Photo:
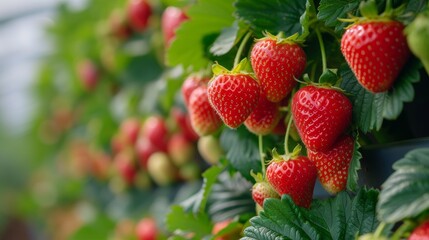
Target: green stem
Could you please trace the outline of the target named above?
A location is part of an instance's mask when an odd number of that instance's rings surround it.
[[[259,150],[260,158],[262,169],[262,175],[265,176],[265,159],[263,151],[263,137],[262,135],[258,135]]]
[[[291,114],[287,127],[285,137],[284,143],[285,153],[287,155],[289,155],[290,151],[289,153],[288,143],[289,135],[292,122],[293,118]]]
[[[392,9],[392,0],[387,0],[386,3],[385,13],[386,12],[390,12]]]
[[[415,224],[411,221],[407,221],[407,220],[395,231],[396,232],[392,235],[391,240],[400,240],[405,233],[413,227],[414,227]]]
[[[234,62],[234,67],[239,63],[241,55],[246,44],[248,40],[252,34],[252,33],[250,30],[244,37],[240,45],[235,57]]]
[[[321,53],[322,61],[323,71],[321,72],[325,72],[325,71],[327,68],[327,64],[325,48],[322,36],[319,30],[317,28],[316,30],[316,34],[319,42]]]
[[[375,232],[373,237],[374,239],[378,239],[381,234],[386,226],[386,223],[385,222],[381,222],[377,228]]]

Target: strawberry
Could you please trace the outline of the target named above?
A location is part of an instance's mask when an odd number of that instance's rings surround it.
[[[147,137],[143,136],[139,136],[139,137],[136,142],[135,147],[135,151],[140,164],[143,169],[147,169],[147,163],[149,158],[153,153],[161,151],[166,151],[166,149],[161,149],[153,144]]]
[[[135,231],[136,231],[137,239],[140,240],[156,240],[157,238],[158,229],[155,220],[152,218],[148,217],[142,219],[137,223]]]
[[[202,77],[197,75],[192,75],[188,77],[187,77],[183,83],[181,88],[181,92],[186,106],[190,105],[189,104],[189,100],[190,96],[195,89],[202,85],[206,85],[210,79],[206,77]]]
[[[246,68],[251,67],[246,59],[244,59],[230,71],[219,65],[213,65],[213,71],[215,76],[209,83],[208,90],[207,90],[210,103],[219,115],[224,123],[231,128],[236,128],[244,122],[256,107],[259,101],[260,89],[259,85],[256,80],[247,73]]]
[[[193,160],[195,155],[195,149],[193,144],[188,140],[186,138],[182,133],[174,133],[176,134],[172,135],[168,142],[168,153],[173,163],[177,166],[181,166]]]
[[[162,117],[158,116],[149,116],[145,121],[142,127],[141,133],[142,135],[147,137],[149,141],[158,148],[164,150],[167,148],[168,134],[168,129],[167,125],[165,121]]]
[[[409,240],[428,240],[429,238],[429,220],[428,220],[424,222],[416,228],[413,231],[408,239]]]
[[[124,40],[128,39],[131,35],[132,34],[132,30],[129,25],[128,20],[123,12],[119,9],[115,9],[111,14],[109,18],[109,34],[115,38],[119,40]]]
[[[162,30],[164,38],[164,42],[166,46],[169,46],[172,40],[175,36],[175,32],[177,28],[181,25],[182,22],[188,19],[188,18],[184,12],[179,8],[170,6],[165,9],[162,15],[161,23],[162,27]]]
[[[207,88],[203,86],[193,91],[190,98],[189,108],[189,112],[191,120],[191,124],[194,130],[201,136],[210,135],[217,131],[222,125],[222,121],[216,112],[212,107],[209,101],[207,93]]]
[[[252,132],[257,135],[265,135],[270,133],[277,125],[282,115],[279,109],[280,106],[279,103],[274,103],[268,100],[265,95],[263,91],[261,91],[259,99],[258,104],[249,117],[245,120],[244,124],[250,132]]]
[[[349,99],[341,92],[332,88],[309,85],[302,88],[295,94],[292,100],[292,112],[296,128],[303,142],[306,146],[308,148],[315,151],[323,151],[329,149],[336,141],[339,136],[343,134],[346,129],[350,124],[352,115],[352,105]]]
[[[218,163],[220,158],[224,155],[224,152],[220,144],[220,143],[219,139],[211,135],[207,135],[209,136],[204,136],[199,139],[197,144],[198,150],[201,156],[208,164],[213,165],[217,164]]]
[[[175,107],[173,107],[170,113],[179,129],[179,131],[183,133],[183,134],[189,141],[194,142],[198,140],[200,136],[196,133],[192,127],[190,117],[188,113],[186,113],[180,109]]]
[[[322,185],[329,193],[334,194],[338,193],[346,188],[348,173],[349,166],[352,159],[354,147],[354,142],[352,136],[344,136],[335,143],[330,150],[319,152],[308,149],[308,158],[313,161],[318,171],[318,176]]]
[[[136,167],[134,163],[134,158],[133,154],[129,149],[125,149],[125,150],[117,154],[114,158],[114,165],[122,178],[127,185],[132,185],[134,182],[136,175],[137,171]]]
[[[274,102],[279,102],[289,94],[296,84],[295,78],[299,78],[304,72],[306,64],[306,55],[302,48],[291,38],[282,39],[278,37],[267,34],[266,38],[259,39],[254,45],[251,51],[251,63],[254,71],[260,83],[262,90],[266,95],[268,100]]]
[[[376,93],[386,91],[390,89],[405,63],[410,55],[410,51],[407,45],[406,39],[403,33],[404,27],[402,23],[395,21],[382,19],[384,20],[366,20],[357,22],[347,29],[341,40],[341,50],[345,58],[360,84],[369,91]]]
[[[152,9],[150,5],[147,0],[131,0],[128,6],[128,16],[131,27],[136,31],[141,31],[147,28],[148,24],[149,17],[150,17],[152,13]]]
[[[90,91],[94,90],[99,80],[99,72],[98,68],[93,61],[89,60],[90,59],[86,59],[78,63],[77,69],[77,73],[80,81],[85,90]]]
[[[279,196],[278,194],[272,187],[268,182],[262,181],[264,182],[258,182],[253,185],[252,190],[252,197],[256,203],[260,205],[261,206],[263,206],[263,203],[266,198],[279,198]]]
[[[178,171],[176,167],[172,164],[167,154],[162,152],[156,152],[151,155],[148,160],[147,165],[147,169],[150,176],[155,183],[160,186],[165,186],[171,184],[177,177]]]
[[[135,118],[128,118],[121,123],[120,128],[120,134],[124,136],[127,142],[127,143],[134,144],[136,141],[139,133],[140,127],[141,125],[139,120]]]
[[[279,195],[288,194],[297,205],[302,207],[309,208],[311,201],[317,175],[317,170],[313,162],[304,156],[280,156],[273,150],[273,159],[267,168],[266,173],[267,180]]]
[[[240,239],[240,234],[242,230],[242,225],[238,224],[233,228],[226,232],[222,234],[220,234],[223,230],[227,228],[230,224],[234,224],[232,219],[227,219],[225,220],[220,222],[216,222],[213,227],[212,232],[213,235],[215,235],[214,240],[231,240]]]

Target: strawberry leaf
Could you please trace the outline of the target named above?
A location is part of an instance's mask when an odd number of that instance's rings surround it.
[[[342,18],[347,18],[347,14],[350,13],[355,16],[358,11],[361,0],[321,0],[318,9],[319,11],[317,15],[318,19],[323,21],[329,27],[334,27],[336,32],[340,32],[344,30],[348,23],[342,22],[337,19]]]
[[[167,55],[167,64],[171,66],[182,64],[185,68],[189,67],[193,67],[194,70],[198,70],[207,67],[209,61],[206,57],[206,53],[210,44],[204,44],[205,38],[211,35],[220,33],[222,29],[232,26],[234,21],[233,12],[234,8],[229,0],[203,0],[190,7],[187,13],[190,19],[182,24],[176,32],[176,38],[168,50]]]
[[[210,51],[212,54],[216,56],[220,56],[225,54],[229,52],[239,41],[244,35],[247,31],[247,27],[241,27],[237,20],[231,27],[225,28],[224,28],[221,33],[216,39],[212,46],[211,45]]]
[[[358,173],[357,173],[361,168],[360,160],[362,157],[361,153],[359,151],[360,145],[358,141],[358,136],[356,136],[355,139],[353,152],[352,159],[349,166],[348,173],[347,185],[347,189],[351,191],[356,191],[358,187]]]
[[[174,233],[176,231],[187,232],[194,233],[194,239],[201,239],[205,236],[209,235],[213,226],[212,225],[210,219],[204,213],[200,213],[196,215],[192,213],[187,213],[181,206],[175,205],[171,207],[170,213],[166,217],[166,229]]]
[[[250,220],[251,226],[244,230],[244,239],[248,240],[253,239],[353,239],[358,235],[362,235],[374,231],[379,223],[376,217],[376,204],[378,196],[378,191],[362,189],[354,196],[345,192],[339,193],[336,197],[325,200],[315,200],[310,209],[301,208],[296,206],[288,195],[283,195],[282,200],[274,199],[269,199],[264,202],[264,211],[259,216],[255,217]]]
[[[343,64],[339,70],[342,81],[340,87],[350,94],[349,97],[352,102],[353,106],[353,119],[354,121],[362,132],[366,133],[371,130],[379,130],[382,124],[383,120],[383,116],[384,104],[386,96],[386,93],[373,94],[362,87],[357,80],[354,74],[347,64]]]
[[[248,24],[255,33],[260,37],[264,31],[276,34],[282,31],[288,36],[298,33],[303,34],[303,28],[300,21],[301,16],[306,12],[306,1],[298,0],[286,0],[282,1],[270,0],[263,1],[243,0],[238,0],[235,4],[236,9],[237,9],[235,13],[238,18]]]
[[[406,218],[410,218],[415,217],[425,210],[429,209],[429,154],[429,148],[422,148],[413,150],[407,153],[405,157],[396,162],[393,166],[395,172],[384,182],[377,207],[379,218],[383,221],[392,223],[400,221]]]
[[[251,170],[255,172],[260,172],[261,168],[260,157],[258,149],[258,141],[256,136],[247,131],[245,127],[242,126],[235,130],[227,128],[224,129],[220,137],[220,142],[222,147],[226,152],[226,157],[233,168],[240,172],[242,176],[250,181],[254,181],[250,174]]]
[[[383,118],[391,120],[395,119],[399,116],[403,109],[404,102],[411,102],[414,98],[415,93],[412,84],[419,82],[420,78],[419,69],[421,66],[420,62],[413,60],[415,61],[410,61],[404,66],[402,71],[397,79],[394,84],[393,88],[388,93],[386,99],[384,103]]]

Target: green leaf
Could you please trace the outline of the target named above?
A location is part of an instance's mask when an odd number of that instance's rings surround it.
[[[166,229],[172,232],[177,231],[182,231],[194,233],[194,239],[201,239],[205,236],[211,233],[212,227],[213,227],[209,218],[204,213],[200,213],[196,215],[192,213],[186,213],[182,207],[177,205],[171,206],[171,212],[167,215],[166,220]]]
[[[395,163],[393,167],[396,171],[390,176],[382,186],[379,202],[377,206],[379,217],[382,221],[392,223],[400,221],[406,218],[411,218],[417,216],[423,211],[429,209],[429,148],[422,148],[413,150],[407,153],[404,158]]]
[[[257,137],[246,130],[245,127],[242,126],[235,130],[227,128],[224,129],[220,137],[221,147],[225,150],[227,159],[230,163],[233,168],[240,172],[242,176],[251,181],[254,181],[250,174],[251,169],[255,172],[260,172],[261,168]]]
[[[341,32],[346,27],[348,23],[342,22],[337,19],[342,18],[347,18],[348,12],[356,16],[361,0],[321,0],[318,9],[319,11],[317,16],[319,20],[321,20],[329,27],[334,27],[336,32]]]
[[[252,198],[251,193],[252,183],[243,178],[239,173],[236,173],[232,176],[226,171],[219,175],[218,180],[213,186],[209,198],[207,211],[211,219],[216,222],[234,218],[236,216],[250,213],[254,215],[255,213],[255,203]]]
[[[224,28],[232,26],[234,21],[233,12],[234,8],[229,0],[201,0],[189,8],[188,15],[190,19],[182,24],[176,32],[176,38],[172,43],[167,53],[167,63],[171,66],[182,64],[185,68],[189,67],[193,67],[193,70],[199,70],[206,67],[209,63],[209,61],[206,57],[205,53],[208,52],[204,43],[204,38],[213,34],[218,34]]]
[[[235,4],[236,9],[237,9],[235,13],[238,18],[248,24],[255,33],[261,37],[264,30],[274,34],[276,34],[282,30],[288,37],[296,33],[302,33],[303,31],[300,21],[300,19],[306,10],[306,1],[298,0],[286,0],[282,1],[270,0],[263,1],[245,0],[238,0]]]
[[[360,159],[361,161],[362,156],[360,152],[359,151],[360,146],[358,140],[358,136],[356,136],[355,139],[353,153],[352,159],[348,170],[347,189],[351,191],[356,191],[358,187],[358,172],[361,168]]]
[[[206,206],[208,199],[208,197],[211,191],[213,185],[217,180],[218,175],[222,172],[221,168],[217,166],[212,166],[202,174],[203,178],[203,183],[202,187],[199,192],[198,192],[194,195],[181,204],[185,209],[192,209],[192,212],[197,213],[201,213],[205,211]]]
[[[379,223],[376,217],[376,204],[379,193],[375,190],[371,190],[361,189],[356,196],[352,196],[345,192],[341,192],[334,198],[323,200],[316,200],[313,204],[310,209],[301,208],[296,206],[288,195],[283,195],[282,200],[274,199],[269,199],[264,202],[264,211],[258,216],[251,219],[251,226],[246,228],[244,232],[245,236],[243,239],[325,239],[353,239],[358,235],[362,235],[374,231]]]
[[[238,21],[235,21],[233,25],[231,27],[225,28],[224,28],[219,36],[218,36],[210,49],[210,52],[216,56],[220,56],[225,54],[229,52],[239,41],[244,35],[246,33],[247,29],[248,28],[244,28],[240,27]]]
[[[347,64],[343,64],[339,69],[342,80],[340,87],[350,94],[349,97],[352,103],[353,107],[353,119],[354,121],[362,132],[366,133],[371,130],[379,130],[382,124],[383,120],[383,116],[384,104],[386,97],[386,93],[373,94],[362,87],[357,80],[354,74]]]
[[[419,70],[422,65],[417,61],[413,60],[408,62],[403,68],[403,70],[395,81],[394,86],[388,93],[386,99],[384,103],[383,117],[386,119],[393,120],[397,118],[403,110],[403,106],[404,102],[411,102],[414,98],[414,89],[412,84],[419,82],[420,78]]]
[[[103,239],[108,239],[112,232],[115,226],[115,222],[109,218],[105,216],[98,216],[93,222],[87,223],[77,230],[69,239],[70,240],[82,240]]]
[[[309,30],[312,20],[317,18],[316,15],[317,15],[313,0],[307,0],[306,3],[306,7],[305,12],[301,15],[300,19],[300,23],[302,27],[302,33],[300,37],[301,39],[305,39],[309,34],[310,32]]]

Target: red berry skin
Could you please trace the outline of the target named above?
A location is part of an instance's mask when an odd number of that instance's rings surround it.
[[[295,158],[288,160],[273,161],[267,168],[266,175],[267,180],[280,196],[287,193],[297,205],[302,207],[309,208],[311,203],[314,188],[317,175],[317,170],[313,162],[304,156],[299,156]]]
[[[349,99],[342,93],[334,89],[322,87],[310,86],[305,86],[298,91],[294,96],[292,102],[292,112],[295,125],[302,140],[306,147],[315,151],[324,151],[330,148],[336,141],[339,136],[342,135],[350,124],[352,115],[352,105]]]
[[[249,131],[257,135],[266,135],[272,132],[277,125],[282,115],[279,109],[280,105],[279,103],[274,103],[268,100],[262,90],[259,99],[258,104],[249,117],[245,120],[244,124]]]
[[[148,25],[149,19],[152,13],[152,9],[150,5],[147,0],[131,0],[128,7],[128,16],[131,27],[136,31],[142,31],[146,29]]]
[[[113,11],[109,18],[109,20],[110,34],[114,37],[119,40],[125,40],[129,38],[132,33],[132,29],[131,29],[127,20],[128,20],[122,11],[117,9]]]
[[[241,227],[236,227],[238,228],[233,229],[229,232],[221,236],[215,237],[214,240],[233,240],[240,239]],[[228,219],[223,221],[215,223],[212,230],[212,234],[215,235],[217,234],[224,229],[230,224],[232,223],[232,219]]]
[[[132,152],[125,150],[117,154],[114,158],[114,163],[117,170],[122,178],[128,185],[132,185],[134,182],[137,172],[135,165],[134,166],[134,161]]]
[[[316,167],[318,172],[318,176],[323,187],[331,194],[335,194],[341,191],[345,190],[347,184],[348,172],[349,166],[353,156],[354,144],[353,138],[350,136],[344,136],[335,143],[330,150],[319,152],[308,149],[307,153],[309,159],[313,161]]]
[[[288,43],[278,43],[272,39],[262,39],[255,43],[251,51],[251,63],[254,71],[260,83],[262,90],[266,95],[268,100],[274,102],[279,102],[289,94],[296,85],[297,83],[294,78],[300,78],[305,69],[306,63],[306,56],[304,51],[298,44],[290,42]]]
[[[192,127],[190,118],[189,113],[187,113],[178,108],[174,107],[173,106],[170,113],[174,120],[181,133],[185,136],[187,140],[191,142],[195,142],[199,139],[199,135],[196,133]]]
[[[429,240],[429,220],[428,220],[424,222],[416,228],[413,231],[408,239],[409,240]]]
[[[175,36],[175,32],[177,28],[181,25],[182,22],[188,19],[188,18],[184,12],[179,8],[170,6],[165,9],[162,16],[161,22],[165,45],[169,46],[172,40]]]
[[[140,240],[156,240],[157,235],[158,231],[156,223],[154,219],[150,218],[143,218],[137,223],[136,227],[136,231],[137,239]]]
[[[231,128],[236,128],[243,123],[257,106],[259,99],[260,91],[259,84],[250,75],[242,74],[222,74],[217,76],[210,82],[207,90],[210,103],[219,115],[224,123]]]
[[[280,198],[280,196],[278,194],[268,182],[258,182],[254,184],[252,188],[252,197],[255,202],[260,206],[263,206],[263,203],[266,198]]]
[[[146,136],[151,143],[159,149],[165,150],[167,148],[168,134],[168,129],[165,121],[162,117],[158,116],[149,116],[145,121],[142,128],[142,132],[143,136]]]
[[[345,58],[355,75],[360,84],[369,91],[376,93],[386,91],[390,89],[410,55],[410,51],[407,44],[405,35],[403,34],[404,26],[400,22],[392,21],[369,21],[353,25],[347,29],[342,38],[341,43],[341,50]]]
[[[200,86],[205,85],[207,84],[210,79],[206,77],[200,77],[196,75],[192,75],[185,79],[185,80],[182,85],[181,90],[182,95],[186,106],[190,105],[189,104],[189,100],[190,96],[194,90]]]
[[[196,150],[195,149],[194,145],[181,133],[174,133],[170,138],[168,142],[168,153],[173,163],[177,166],[182,166],[190,162],[194,159]]]
[[[200,87],[193,91],[190,98],[189,108],[189,112],[192,126],[195,131],[198,135],[203,136],[209,135],[215,133],[222,125],[222,120],[216,112],[211,105],[209,101],[206,87]]]
[[[95,89],[99,79],[99,72],[97,67],[92,61],[87,59],[88,60],[84,60],[78,64],[77,68],[77,72],[79,79],[81,82],[85,90],[90,91],[94,90]]]
[[[135,118],[129,118],[122,122],[120,128],[120,134],[122,134],[124,136],[128,143],[129,143],[132,145],[134,145],[137,139],[140,129],[141,124],[139,120]]]
[[[137,140],[135,146],[135,151],[140,164],[141,165],[143,169],[147,169],[147,165],[149,157],[153,154],[153,153],[158,152],[166,151],[166,149],[161,149],[155,145],[145,137],[144,136],[140,136]]]

